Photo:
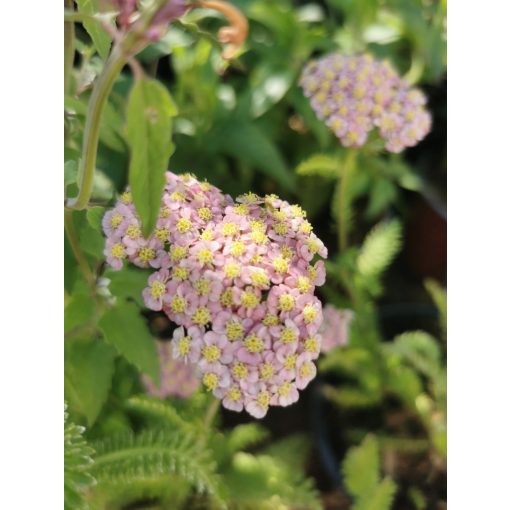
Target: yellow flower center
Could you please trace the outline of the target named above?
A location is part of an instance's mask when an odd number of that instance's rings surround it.
[[[204,326],[211,321],[211,317],[209,309],[205,307],[199,307],[194,313],[191,318],[193,322],[199,325]]]
[[[245,378],[248,374],[248,370],[247,365],[241,362],[237,362],[233,365],[232,370],[232,374],[235,378],[240,379],[241,379]]]
[[[274,210],[272,214],[273,218],[279,222],[281,222],[285,220],[286,218],[286,214],[282,211],[278,210]]]
[[[275,271],[279,274],[283,274],[287,272],[288,270],[288,263],[286,259],[281,256],[277,256],[273,261],[272,264]]]
[[[262,260],[263,258],[261,254],[254,254],[251,259],[250,262],[253,264],[259,264]]]
[[[286,381],[278,388],[278,394],[283,397],[288,396],[291,390],[291,386],[290,382]]]
[[[288,227],[286,223],[275,223],[273,226],[274,231],[279,235],[283,235],[287,234],[288,230]]]
[[[255,334],[251,334],[244,340],[244,344],[247,350],[251,353],[257,353],[262,351],[264,347],[264,344],[262,340]]]
[[[295,329],[288,328],[284,328],[286,329],[283,329],[280,335],[280,340],[284,343],[286,344],[295,342],[297,339],[297,335],[294,330]]]
[[[262,321],[265,326],[275,326],[279,324],[279,321],[277,316],[273,314],[267,314]]]
[[[171,212],[169,208],[166,207],[162,209],[160,214],[162,218],[168,218],[171,214]]]
[[[239,204],[234,207],[234,212],[235,214],[244,216],[248,215],[249,211],[249,209],[247,205],[245,204]]]
[[[309,278],[304,276],[300,276],[299,278],[298,276],[297,286],[298,290],[302,293],[305,293],[309,291],[311,287],[311,283]]]
[[[190,231],[193,225],[191,221],[189,219],[185,218],[180,218],[182,219],[179,219],[176,225],[176,227],[179,233],[185,233]]]
[[[123,216],[119,213],[114,213],[111,217],[110,222],[110,226],[114,229],[115,229],[121,224],[123,220]]]
[[[302,313],[304,318],[304,322],[307,324],[311,323],[316,319],[317,315],[317,311],[315,307],[313,305],[307,304],[303,309]]]
[[[294,309],[295,303],[294,297],[290,294],[285,293],[287,294],[284,294],[280,295],[279,300],[278,308],[283,311],[290,311]]]
[[[252,192],[248,192],[248,193],[241,195],[240,199],[241,198],[244,202],[251,204],[254,203],[259,200],[259,196],[256,194]]]
[[[308,239],[307,241],[307,245],[310,252],[313,254],[317,253],[319,249],[319,246],[315,239]]]
[[[173,262],[181,260],[186,257],[189,248],[177,245],[173,245],[170,250],[169,256]]]
[[[185,201],[185,197],[183,193],[182,192],[177,190],[172,193],[170,197],[172,199],[170,200],[178,201],[182,202]]]
[[[247,290],[249,291],[244,291],[241,296],[241,303],[243,307],[250,308],[250,309],[255,307],[259,304],[260,300],[260,299],[256,294],[251,291]]]
[[[175,296],[171,299],[170,304],[170,306],[173,312],[176,313],[184,313],[188,306],[188,303],[186,299],[180,296]]]
[[[138,255],[139,257],[142,262],[147,263],[153,259],[155,259],[154,258],[156,254],[154,249],[147,247],[142,247],[139,251]]]
[[[265,228],[265,223],[261,220],[253,220],[249,222],[250,230],[253,231],[259,231],[264,232]]]
[[[156,299],[160,298],[164,295],[166,288],[165,284],[158,280],[156,280],[152,283],[151,288],[151,296]]]
[[[229,222],[225,223],[222,227],[222,234],[225,236],[233,236],[238,233],[239,230],[237,225],[235,223]]]
[[[289,260],[293,258],[294,256],[294,252],[291,248],[287,246],[283,246],[281,249],[282,255],[284,259]]]
[[[234,401],[238,401],[241,397],[242,395],[240,390],[238,386],[232,386],[228,391],[226,397],[230,400]]]
[[[213,345],[206,345],[206,346],[202,348],[202,354],[206,361],[211,363],[216,361],[220,358],[221,352],[219,348],[217,346]]]
[[[210,183],[203,181],[205,182],[200,182],[199,185],[201,189],[201,190],[205,192],[210,190],[212,186],[211,185]]]
[[[235,278],[240,276],[241,272],[241,267],[239,264],[235,263],[226,263],[224,267],[224,272],[226,277],[229,278]]]
[[[241,337],[244,333],[244,328],[241,323],[237,321],[232,319],[226,323],[226,333],[227,337],[230,341],[234,341]]]
[[[231,252],[234,257],[238,257],[242,255],[243,254],[245,250],[245,246],[243,242],[241,241],[234,241],[231,246]]]
[[[179,354],[183,356],[188,354],[190,351],[190,344],[191,340],[190,337],[186,336],[182,338],[181,338],[178,343],[178,348]]]
[[[157,228],[155,231],[155,237],[162,242],[166,242],[168,239],[169,235],[169,231],[167,228],[161,227],[162,228]]]
[[[213,234],[211,230],[209,229],[205,229],[200,236],[200,239],[207,241],[211,241],[213,237]]]
[[[205,206],[198,209],[198,214],[199,218],[205,221],[210,221],[212,218],[212,212],[210,208]]]
[[[263,391],[259,392],[256,398],[257,401],[260,406],[266,408],[269,406],[270,399],[270,395],[268,391]]]
[[[209,280],[205,278],[199,278],[196,282],[194,286],[197,292],[200,296],[206,296],[210,294],[211,290],[211,284]]]
[[[307,267],[307,271],[311,280],[316,280],[317,277],[317,273],[316,268],[310,265]]]
[[[258,245],[262,245],[267,243],[268,239],[266,235],[262,232],[256,230],[251,232],[251,238],[254,243]]]
[[[202,248],[204,249],[199,250],[197,256],[198,260],[202,263],[204,264],[208,264],[212,263],[213,259],[213,254],[211,250],[206,248]]]
[[[270,379],[274,374],[274,367],[271,363],[267,362],[264,362],[260,367],[260,377],[265,380]]]
[[[305,220],[300,224],[299,229],[300,231],[304,233],[308,234],[312,232],[312,225],[306,220]]]
[[[222,292],[220,296],[220,302],[223,306],[227,307],[231,307],[233,304],[233,299],[232,290],[233,289],[229,288]]]
[[[120,197],[120,201],[125,204],[127,205],[127,204],[131,203],[132,199],[132,195],[131,192],[127,191],[123,193],[122,193]]]
[[[297,355],[295,354],[289,354],[285,359],[284,364],[284,368],[288,370],[295,368],[297,360]]]
[[[305,351],[312,353],[317,353],[319,350],[319,345],[317,339],[314,337],[310,337],[305,340],[305,344],[304,345]]]
[[[211,372],[204,374],[203,380],[203,384],[206,386],[207,390],[211,391],[215,389],[217,387],[219,380],[217,374]]]
[[[111,253],[112,257],[117,258],[124,258],[126,255],[125,248],[123,244],[119,243],[116,243],[112,245],[111,249]]]
[[[132,239],[136,239],[140,237],[141,235],[141,231],[139,226],[135,225],[131,225],[127,228],[126,232],[127,236]]]
[[[311,362],[307,362],[302,365],[299,370],[299,373],[301,377],[308,377],[312,375],[313,373],[312,367],[313,365]]]
[[[250,275],[250,277],[252,284],[256,287],[264,287],[268,285],[269,285],[269,278],[265,270],[261,269],[254,272]]]
[[[172,276],[178,280],[183,281],[188,279],[189,273],[189,269],[188,269],[184,267],[175,267],[172,272]]]

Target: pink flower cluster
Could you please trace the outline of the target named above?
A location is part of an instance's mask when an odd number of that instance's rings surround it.
[[[143,374],[141,379],[146,391],[151,395],[161,399],[172,397],[187,398],[194,394],[197,390],[200,384],[200,380],[196,372],[196,367],[173,358],[172,353],[172,346],[170,341],[158,341],[157,346],[158,356],[160,364],[160,372],[159,389],[148,375]]]
[[[343,346],[347,345],[349,338],[349,327],[351,322],[354,317],[354,313],[350,310],[346,309],[339,309],[332,305],[326,304],[323,310],[323,322],[319,330],[322,338],[321,352],[327,353],[337,346]]]
[[[380,135],[386,142],[386,149],[392,152],[400,152],[406,147],[413,146],[423,139],[430,130],[431,124],[431,117],[424,107],[426,100],[422,92],[416,88],[412,88],[399,76],[387,61],[375,61],[371,55],[350,56],[334,53],[308,63],[303,70],[300,82],[306,96],[311,98],[311,105],[319,119],[324,121],[346,147],[360,147],[366,142],[369,131],[377,127]]]
[[[140,267],[155,268],[143,293],[146,306],[154,310],[163,310],[178,327],[173,336],[173,355],[177,359],[196,364],[203,383],[229,409],[237,411],[244,409],[257,418],[264,417],[270,405],[286,407],[299,399],[298,391],[306,387],[316,374],[315,360],[320,353],[321,339],[318,330],[322,321],[322,304],[314,295],[314,289],[325,282],[324,263],[314,259],[327,256],[327,249],[314,233],[303,209],[271,195],[262,198],[252,193],[239,196],[235,202],[207,182],[199,182],[190,174],[178,176],[169,172],[155,232],[146,241],[141,235],[139,222],[128,191],[122,195],[119,204],[104,216],[103,227],[107,236],[105,252],[108,262],[114,269],[120,269],[125,258]]]

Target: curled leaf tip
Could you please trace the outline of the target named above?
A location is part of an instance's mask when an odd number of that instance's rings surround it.
[[[219,0],[199,0],[198,5],[199,7],[215,10],[222,13],[229,21],[230,25],[220,29],[218,33],[218,38],[220,42],[227,45],[223,51],[222,55],[225,60],[229,60],[233,58],[246,39],[248,34],[248,23],[246,18],[240,10],[227,2]]]

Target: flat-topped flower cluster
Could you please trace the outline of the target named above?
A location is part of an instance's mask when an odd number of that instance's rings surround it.
[[[298,400],[300,390],[306,387],[316,374],[315,360],[320,353],[321,339],[318,330],[322,321],[322,304],[314,295],[314,289],[325,282],[325,264],[316,258],[327,256],[327,250],[321,240],[314,234],[303,210],[273,195],[260,197],[250,192],[234,200],[207,182],[199,182],[190,174],[178,176],[168,172],[161,209],[154,233],[146,240],[141,236],[140,223],[128,192],[124,193],[115,208],[104,215],[103,227],[107,237],[105,252],[108,262],[114,269],[120,269],[125,259],[140,267],[155,268],[143,293],[146,306],[154,310],[163,310],[178,326],[172,340],[174,357],[197,365],[202,382],[229,409],[237,411],[244,409],[257,418],[264,417],[270,405],[287,406]]]
[[[422,92],[416,88],[412,88],[401,78],[387,61],[377,61],[370,55],[350,56],[334,53],[308,63],[303,70],[300,82],[306,96],[311,98],[311,105],[319,119],[323,120],[346,147],[359,147],[365,144],[369,133],[375,126],[386,143],[386,149],[392,152],[400,152],[406,147],[413,146],[423,139],[430,130],[431,124],[431,117],[424,107],[426,100]]]

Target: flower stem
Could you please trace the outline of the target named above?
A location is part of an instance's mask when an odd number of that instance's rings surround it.
[[[84,278],[89,286],[93,289],[95,289],[95,277],[89,266],[88,262],[80,246],[72,215],[72,210],[64,209],[64,225],[66,234],[75,258]]]
[[[117,77],[128,59],[122,49],[121,44],[116,44],[113,49],[97,82],[94,87],[89,104],[84,132],[82,156],[80,164],[80,179],[78,196],[73,198],[68,199],[66,206],[71,209],[81,210],[87,207],[92,191],[94,174],[96,162],[101,118],[107,98]]]
[[[73,64],[75,45],[74,43],[75,31],[73,22],[66,21],[64,24],[64,90],[66,94],[69,93],[71,72]],[[73,0],[64,0],[64,7],[73,9]]]
[[[204,430],[207,431],[210,427],[219,409],[220,405],[220,400],[216,398],[213,398],[213,399],[210,403],[206,411],[205,417],[204,420]]]
[[[351,201],[352,199],[350,186],[352,182],[352,178],[356,169],[356,160],[358,152],[353,149],[348,149],[344,165],[342,176],[340,177],[339,188],[338,229],[339,227],[339,245],[340,251],[346,250],[348,246],[348,238],[349,230],[351,225],[352,217]]]

